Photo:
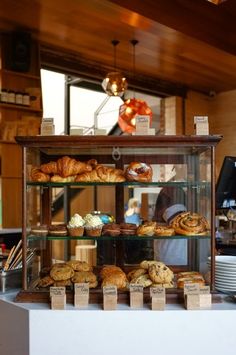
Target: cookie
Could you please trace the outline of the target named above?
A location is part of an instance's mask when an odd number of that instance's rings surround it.
[[[153,283],[152,286],[153,287],[157,286],[160,287],[161,286],[165,288],[174,288],[175,286],[173,282],[172,281],[168,283],[163,283],[159,284],[161,283],[157,284]]]
[[[86,262],[84,261],[75,260],[71,260],[65,263],[70,266],[74,271],[92,271],[92,267]]]
[[[138,268],[140,269],[135,269],[130,271],[127,275],[127,277],[129,281],[133,279],[138,277],[147,273],[147,270],[142,268]]]
[[[61,281],[69,279],[74,276],[74,271],[70,266],[65,264],[66,263],[58,263],[53,266],[50,272],[50,274],[51,278],[55,281]]]
[[[134,278],[129,282],[132,284],[137,284],[141,285],[145,288],[146,287],[148,287],[152,285],[152,281],[149,276],[148,274],[143,274],[145,275],[141,275],[138,277]]]
[[[141,268],[148,270],[149,266],[154,265],[158,265],[160,264],[165,265],[164,263],[153,260],[145,260],[141,262],[140,265]]]
[[[53,285],[54,281],[50,276],[46,276],[41,279],[39,281],[37,285],[40,289],[41,288],[47,287]]]
[[[164,264],[160,262],[161,263],[150,265],[148,271],[150,278],[154,284],[155,283],[159,284],[162,283],[168,283],[172,281],[174,276],[173,272]]]
[[[80,272],[75,272],[75,273],[71,280],[72,280],[73,283],[84,283],[88,282],[89,283],[93,283],[97,281],[96,275],[93,272],[89,271],[78,271]]]

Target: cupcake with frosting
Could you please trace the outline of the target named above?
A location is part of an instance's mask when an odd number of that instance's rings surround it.
[[[77,213],[72,216],[67,226],[68,231],[70,236],[76,236],[80,237],[83,236],[84,232],[84,230],[85,220]]]
[[[98,215],[87,214],[84,218],[85,222],[85,227],[86,235],[92,237],[96,237],[101,236],[101,235],[103,224],[101,220]]]

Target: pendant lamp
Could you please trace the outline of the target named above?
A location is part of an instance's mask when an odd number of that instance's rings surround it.
[[[123,96],[124,93],[128,86],[126,78],[123,76],[121,72],[117,71],[116,64],[116,48],[119,43],[119,41],[118,40],[114,40],[110,43],[112,43],[114,50],[114,71],[108,73],[102,83],[102,86],[105,92],[110,96]]]
[[[126,133],[131,134],[135,132],[136,124],[136,116],[139,115],[144,115],[149,116],[149,121],[151,126],[152,116],[152,112],[150,108],[144,100],[135,98],[135,91],[134,93],[134,97],[130,99],[128,99],[120,106],[119,110],[119,114],[118,123],[121,130]],[[138,41],[134,39],[129,42],[132,44],[133,48],[133,77],[135,80],[135,47],[138,42]]]

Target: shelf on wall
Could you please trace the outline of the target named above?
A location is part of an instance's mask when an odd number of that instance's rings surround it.
[[[0,103],[0,108],[3,107],[1,108],[12,110],[18,110],[34,112],[42,113],[44,111],[41,109],[34,108],[27,106],[19,105],[8,103]]]
[[[13,71],[5,69],[0,69],[0,72],[3,74],[9,75],[16,76],[28,79],[41,80],[40,76],[32,74],[25,72],[21,72]]]

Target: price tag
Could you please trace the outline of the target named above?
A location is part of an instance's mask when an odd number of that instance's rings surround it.
[[[117,306],[117,287],[115,286],[104,286],[103,289],[103,309],[106,310],[116,310]]]
[[[200,289],[200,294],[210,294],[210,286],[201,286]]]
[[[137,115],[135,119],[136,120],[135,127],[135,135],[148,135],[149,133],[150,121],[150,117],[147,115]]]
[[[51,309],[57,310],[61,310],[65,309],[66,305],[66,298],[65,287],[50,287],[51,306]]]
[[[130,307],[133,308],[142,308],[143,306],[143,287],[142,285],[134,284],[130,284]]]
[[[185,283],[184,286],[184,297],[185,305],[186,309],[191,310],[201,309],[200,308],[200,288],[199,284],[195,283]]]
[[[199,284],[195,283],[185,283],[184,286],[184,295],[195,294],[199,294],[200,292],[200,288]]]
[[[152,310],[165,310],[166,298],[165,288],[160,286],[155,286],[157,287],[152,287],[150,288],[151,306]]]
[[[87,307],[89,302],[89,283],[75,283],[74,286],[74,293],[75,291],[74,298],[74,303],[75,307],[79,308],[82,307]]]

